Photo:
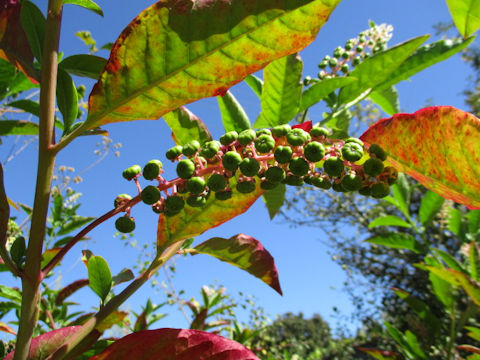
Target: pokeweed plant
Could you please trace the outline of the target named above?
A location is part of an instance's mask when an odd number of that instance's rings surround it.
[[[184,246],[187,240],[244,212],[262,193],[272,217],[281,204],[285,184],[299,186],[304,182],[335,191],[355,191],[378,198],[387,196],[399,170],[410,174],[441,195],[472,207],[479,205],[476,165],[480,152],[475,140],[479,127],[478,118],[452,107],[427,108],[412,115],[396,115],[373,126],[360,139],[348,138],[349,108],[368,96],[390,113],[397,111],[394,84],[466,47],[474,38],[468,38],[480,25],[468,6],[457,6],[453,16],[465,39],[454,42],[439,42],[420,47],[428,36],[421,36],[386,49],[389,28],[371,24],[371,29],[335,51],[331,58],[321,60],[318,81],[306,81],[307,89],[302,89],[302,62],[297,53],[311,42],[340,0],[290,0],[270,2],[236,0],[220,2],[171,0],[158,2],[140,13],[123,31],[113,46],[108,61],[93,55],[74,55],[59,61],[58,50],[63,5],[76,4],[102,15],[100,7],[91,0],[49,0],[46,16],[30,1],[3,0],[1,16],[4,24],[0,55],[21,71],[22,81],[40,85],[40,102],[13,104],[39,116],[39,122],[4,121],[1,135],[39,134],[37,181],[28,242],[17,241],[7,251],[6,244],[9,204],[0,174],[1,254],[5,267],[22,279],[20,315],[15,352],[6,357],[16,359],[57,359],[78,357],[92,346],[113,319],[123,317],[117,308],[173,256],[179,253],[208,254],[250,272],[281,293],[277,271],[271,256],[256,239],[244,234],[235,235],[229,239],[213,238],[194,247]],[[161,160],[152,160],[142,168],[137,165],[127,168],[122,175],[136,184],[138,196],[121,195],[116,198],[114,209],[93,221],[59,248],[46,264],[41,264],[55,157],[78,136],[103,133],[101,126],[115,122],[163,117],[171,128],[177,145],[167,152],[167,158],[177,162],[177,178],[164,177]],[[116,219],[116,228],[126,233],[133,230],[132,208],[142,201],[158,213],[157,253],[150,266],[116,295],[110,290],[115,281],[104,258],[85,251],[84,260],[88,268],[89,285],[101,300],[99,310],[81,325],[61,328],[32,339],[40,309],[39,288],[42,281],[74,245],[99,224],[121,212],[126,214]],[[133,333],[115,342],[92,359],[117,359],[163,354],[169,358],[258,359],[251,351],[233,341],[198,330],[159,329]],[[217,96],[226,132],[216,143],[199,118],[182,106],[208,96]],[[244,79],[260,97],[262,109],[253,131],[243,108],[227,89]],[[78,120],[78,92],[70,75],[91,77],[98,80],[90,94],[86,119]],[[330,110],[315,127],[309,121],[296,126],[287,125],[299,113],[305,120],[309,107],[324,100]],[[155,184],[141,188],[140,175]],[[264,82],[251,74],[264,68]],[[451,0],[450,7],[470,1]],[[56,102],[62,121],[56,119]],[[349,60],[355,69],[351,71],[346,66]],[[326,60],[332,72],[324,71]],[[333,128],[332,134],[322,126]]]

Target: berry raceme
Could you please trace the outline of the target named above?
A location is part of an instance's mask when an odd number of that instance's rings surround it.
[[[158,160],[148,161],[143,170],[143,177],[148,180],[157,181],[158,185],[148,185],[142,191],[137,179],[141,174],[141,168],[137,165],[130,167],[122,173],[127,180],[135,179],[142,201],[152,206],[152,211],[174,217],[186,208],[202,208],[211,196],[220,201],[226,201],[236,194],[244,194],[273,189],[281,183],[293,186],[300,186],[305,183],[324,190],[332,189],[337,192],[357,192],[365,196],[380,198],[387,196],[390,192],[390,186],[396,181],[398,174],[394,167],[384,165],[387,154],[381,147],[375,144],[366,147],[361,140],[354,138],[343,140],[329,138],[330,131],[316,125],[309,131],[287,125],[279,125],[270,130],[264,129],[256,131],[248,130],[239,133],[232,131],[224,134],[218,142],[213,140],[200,145],[195,140],[183,146],[175,146],[167,151],[166,157],[177,164],[176,171],[179,178],[169,181],[162,177],[162,163]],[[129,207],[125,207],[126,216],[119,218],[117,229],[124,232],[132,231],[132,220]],[[122,194],[115,199],[115,206],[119,207],[132,200],[128,195]]]

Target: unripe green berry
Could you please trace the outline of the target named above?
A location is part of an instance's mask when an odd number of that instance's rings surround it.
[[[208,178],[207,183],[207,185],[211,191],[217,192],[225,189],[227,182],[224,176],[220,174],[213,174]]]
[[[340,58],[344,52],[344,49],[341,47],[337,47],[334,52],[333,55],[336,58]]]
[[[331,188],[332,184],[326,179],[321,177],[314,177],[314,179],[312,181],[312,185],[319,188],[324,189],[326,190]]]
[[[304,86],[308,86],[312,80],[310,76],[306,76],[303,80],[303,84]]]
[[[342,59],[347,60],[350,56],[351,55],[347,52],[344,52],[342,55]]]
[[[192,207],[201,207],[205,205],[206,203],[206,199],[204,196],[200,195],[190,195],[187,199],[187,204]]]
[[[289,170],[295,175],[299,176],[303,176],[307,174],[309,170],[309,164],[304,158],[300,157],[295,157],[290,161],[289,166]]]
[[[210,141],[205,143],[200,152],[200,155],[208,159],[209,159],[216,155],[220,149],[221,145],[218,141]]]
[[[356,47],[356,52],[359,53],[363,51],[363,47],[360,45]]]
[[[371,190],[370,186],[364,186],[362,187],[358,190],[359,195],[360,194],[366,196],[370,196],[371,194]]]
[[[175,159],[182,154],[183,148],[182,146],[178,145],[177,145],[167,150],[166,154],[166,158],[170,160],[174,160]]]
[[[254,191],[255,191],[256,187],[255,180],[249,180],[247,181],[242,181],[237,183],[236,188],[238,192],[243,193],[250,193]]]
[[[359,139],[354,137],[350,137],[345,140],[345,143],[352,143],[350,142],[356,143],[363,147],[364,145],[363,141],[362,141]]]
[[[275,149],[274,156],[275,160],[279,163],[282,164],[289,163],[291,159],[293,152],[291,148],[287,146],[279,146]]]
[[[161,195],[160,191],[156,186],[150,185],[149,185],[142,190],[141,195],[141,200],[146,204],[151,205],[155,203],[159,200]]]
[[[244,146],[249,144],[253,142],[256,137],[256,134],[254,130],[252,129],[246,129],[239,133],[238,138],[239,139],[237,139],[240,144]]]
[[[353,49],[353,47],[352,42],[347,42],[344,47],[346,51],[349,51]]]
[[[183,151],[182,151],[184,155],[189,157],[195,155],[199,149],[200,147],[200,143],[196,140],[192,140],[192,141],[188,143],[183,146]]]
[[[278,125],[272,128],[272,133],[275,137],[279,138],[278,137],[286,136],[291,129],[290,125],[286,124],[282,124],[284,125]]]
[[[342,149],[342,155],[344,159],[348,161],[353,162],[360,160],[363,156],[363,147],[357,143],[355,142],[347,142],[349,143],[345,143]]]
[[[314,141],[311,142],[304,146],[304,154],[306,159],[312,162],[317,162],[321,160],[325,155],[325,149],[324,147],[321,143]]]
[[[125,179],[130,181],[136,177],[140,174],[142,170],[140,166],[138,165],[134,165],[129,167],[122,172],[122,175]]]
[[[335,181],[332,185],[332,189],[337,192],[346,192],[346,190],[342,185],[341,183],[335,183]]]
[[[337,177],[341,175],[344,169],[344,164],[342,160],[338,157],[331,157],[327,159],[326,159],[324,163],[324,169],[327,174],[331,177]]]
[[[126,194],[120,194],[119,196],[118,194],[114,201],[114,207],[116,208],[122,205],[126,202],[132,199],[132,198],[130,195]]]
[[[186,186],[188,191],[192,194],[199,194],[203,192],[205,190],[206,184],[205,180],[201,177],[191,177],[191,178],[187,180]]]
[[[252,158],[246,158],[241,161],[241,162],[239,166],[240,170],[245,176],[252,177],[257,175],[260,169],[260,164],[256,159]]]
[[[354,191],[359,190],[362,186],[362,179],[360,176],[353,174],[346,174],[342,179],[341,183],[344,188],[348,191]]]
[[[293,146],[300,146],[306,143],[307,139],[308,141],[310,137],[310,135],[302,129],[298,128],[294,128],[287,134],[286,138],[288,143]]]
[[[256,131],[256,137],[258,137],[262,135],[270,135],[270,136],[272,135],[272,131],[268,129],[260,129]]]
[[[275,141],[271,135],[269,135],[263,134],[265,135],[260,135],[255,141],[255,148],[258,152],[263,153],[267,153],[271,151],[275,146]]]
[[[159,160],[150,160],[144,167],[142,172],[143,176],[146,180],[153,180],[157,178],[160,173],[161,169],[162,171],[163,166],[162,162]]]
[[[287,175],[285,180],[282,182],[284,183],[291,186],[301,186],[304,184],[304,180],[300,177],[295,175],[290,175]]]
[[[115,222],[115,226],[118,231],[124,233],[128,233],[132,232],[135,228],[135,223],[133,219],[131,217],[127,216],[123,216],[118,218]]]
[[[241,156],[237,152],[231,151],[229,151],[223,155],[222,162],[223,165],[226,170],[232,171],[236,171],[238,167],[242,160]]]
[[[261,189],[265,190],[269,190],[273,189],[279,185],[281,183],[277,182],[273,182],[266,180],[265,180],[260,183],[260,185]]]
[[[235,131],[230,131],[221,136],[219,140],[222,145],[228,145],[234,142],[238,137],[238,133]]]
[[[328,61],[323,61],[319,63],[318,66],[320,69],[325,69],[328,65]]]
[[[215,192],[215,198],[218,200],[223,201],[227,200],[231,198],[233,194],[232,191],[228,190],[224,190],[226,191],[219,191]]]
[[[370,158],[363,164],[363,168],[365,173],[370,176],[375,177],[381,174],[384,168],[383,162],[381,160],[374,158]]]
[[[338,60],[335,58],[331,58],[328,62],[328,63],[331,68],[335,68],[338,64]]]
[[[195,165],[193,161],[189,159],[184,159],[180,161],[179,161],[177,165],[176,170],[178,176],[183,179],[187,179],[191,177],[194,174],[195,170]]]
[[[315,137],[328,136],[329,133],[327,129],[323,127],[321,127],[317,125],[318,126],[314,126],[310,131],[310,135],[313,137]]]
[[[284,170],[281,168],[277,166],[270,166],[265,173],[265,178],[269,181],[273,183],[281,182],[282,181],[286,178],[286,174]]]
[[[360,56],[356,56],[353,60],[352,62],[354,66],[356,66],[360,64],[361,62],[361,58]]]
[[[342,73],[348,73],[349,71],[349,65],[347,64],[343,64],[340,69]]]
[[[371,196],[375,198],[382,198],[388,196],[390,192],[390,189],[387,183],[380,182],[372,185],[371,186]]]
[[[375,157],[381,160],[381,161],[385,161],[387,157],[387,155],[386,153],[379,145],[375,144],[371,144],[369,148],[369,153],[375,155]]]
[[[173,196],[168,196],[165,200],[165,208],[169,210],[177,213],[183,209],[185,205],[185,202],[182,196],[176,195],[171,195]]]

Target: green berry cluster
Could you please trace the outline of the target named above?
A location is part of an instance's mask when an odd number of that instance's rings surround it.
[[[383,165],[387,155],[380,146],[373,144],[367,149],[361,140],[354,138],[342,140],[329,138],[330,131],[320,126],[309,127],[280,125],[270,129],[264,129],[256,131],[250,129],[240,132],[230,131],[220,137],[220,141],[209,141],[201,145],[196,141],[169,149],[165,155],[176,164],[176,171],[178,178],[167,182],[162,176],[162,163],[158,160],[150,160],[142,169],[137,164],[124,171],[124,177],[135,181],[140,192],[140,197],[143,202],[152,206],[153,211],[170,216],[178,215],[185,207],[202,208],[211,196],[220,201],[225,201],[231,198],[234,193],[246,194],[254,192],[259,188],[263,190],[270,190],[282,183],[291,186],[300,186],[306,183],[322,189],[332,189],[338,192],[352,192],[357,191],[361,194],[378,198],[387,196],[398,175],[393,167]],[[117,230],[127,232],[134,230],[129,213],[129,208],[126,208],[127,215],[118,219]],[[142,174],[146,180],[156,180],[159,185],[149,185],[141,189],[137,178]],[[130,196],[123,194],[116,198],[115,207],[123,206],[131,200]]]

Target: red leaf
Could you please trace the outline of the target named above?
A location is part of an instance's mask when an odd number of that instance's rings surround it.
[[[312,123],[311,121],[308,121],[298,124],[292,126],[292,128],[299,128],[305,131],[310,132],[310,131],[312,128]]]
[[[376,143],[385,149],[388,154],[388,161],[400,171],[409,174],[428,188],[436,192],[443,197],[465,205],[472,209],[480,209],[480,142],[480,120],[471,114],[449,106],[436,106],[422,109],[412,114],[397,114],[390,118],[380,120],[369,128],[360,138],[365,142],[371,144]]]
[[[245,360],[260,360],[253,353],[242,345],[232,340],[213,334],[196,330],[174,329],[164,328],[166,329],[148,330],[139,332],[128,335],[112,344],[104,352],[89,359],[92,360],[120,360],[124,359],[129,360],[135,359],[176,360]]]
[[[236,266],[248,272],[266,283],[279,293],[282,294],[279,282],[277,269],[275,265],[274,260],[270,253],[266,250],[260,242],[254,238],[244,234],[238,234],[228,239],[216,237],[203,242],[194,248],[196,252],[210,255],[224,261]]]
[[[11,327],[6,324],[2,322],[0,322],[0,331],[6,332],[11,334],[16,335],[16,333]]]

